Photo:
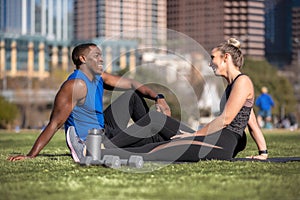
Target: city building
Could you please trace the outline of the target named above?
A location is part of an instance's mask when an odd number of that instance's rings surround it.
[[[225,7],[224,12],[225,21],[224,26],[224,37],[228,38],[233,36],[238,38],[242,43],[242,48],[246,56],[249,56],[254,58],[263,59],[265,58],[265,37],[264,4],[264,0],[245,0],[237,1],[225,0],[224,3]]]
[[[69,59],[73,30],[73,23],[72,12],[73,0],[0,0],[0,95],[4,96],[7,100],[17,104],[20,109],[20,118],[16,120],[16,124],[22,128],[35,127],[41,127],[49,117],[49,110],[54,98],[56,89],[52,89],[58,84],[62,84],[58,81],[49,81],[50,75],[58,69],[64,71],[68,71],[71,65]]]
[[[191,51],[195,46],[195,51],[200,49],[192,43],[198,43],[208,52],[217,44],[231,37],[237,37],[242,43],[242,49],[246,55],[258,59],[267,58],[270,63],[281,68],[286,65],[291,64],[296,86],[300,90],[299,82],[300,72],[300,9],[300,0],[294,0],[187,0],[79,0],[0,0],[0,86],[2,94],[12,101],[16,101],[20,104],[32,94],[31,88],[35,84],[30,80],[35,79],[46,82],[53,71],[60,69],[66,72],[74,68],[70,58],[70,52],[76,44],[84,42],[93,42],[101,47],[107,71],[112,72],[123,70],[134,71],[137,65],[141,64],[144,53],[154,53],[157,59],[154,63],[158,66],[167,62],[170,68],[175,68],[181,75],[183,68],[196,68],[202,70],[202,66],[206,65],[204,56]],[[17,95],[9,85],[11,78],[27,81],[26,90]],[[48,105],[54,97],[55,91],[40,90],[33,100],[46,101]],[[165,75],[173,81],[178,78],[175,72],[166,68],[167,73],[174,73],[173,76]],[[185,78],[193,81],[195,73],[187,73]],[[176,41],[178,35],[183,38],[190,38],[190,40]],[[165,46],[176,42],[175,48]],[[186,61],[191,62],[190,66],[183,65]],[[178,56],[176,60],[172,57],[172,53]],[[34,123],[35,118],[27,115]],[[22,126],[27,126],[29,122],[25,122]],[[34,111],[26,111],[29,115]],[[178,63],[183,64],[180,68]],[[176,67],[173,60],[177,62]]]
[[[180,32],[190,37],[196,41],[201,45],[208,51],[218,43],[224,39],[224,5],[223,1],[215,0],[208,1],[202,0],[192,0],[188,1],[172,0],[167,0],[167,28],[176,31]],[[173,40],[173,34],[171,31],[168,36],[169,40]]]
[[[92,0],[88,1],[82,0],[74,0],[74,36],[75,40],[88,40],[92,38],[102,38],[114,40],[115,39],[139,39],[139,47],[156,44],[159,41],[166,41],[166,0],[124,0],[120,1],[102,0]]]
[[[292,53],[291,70],[293,75],[291,80],[294,87],[295,93],[295,95],[298,101],[298,107],[297,109],[300,114],[300,2],[299,0],[295,0],[294,2],[293,0],[292,17]]]
[[[40,35],[50,40],[63,41],[67,41],[72,39],[73,32],[72,27],[73,27],[72,18],[72,0],[62,0],[58,1],[48,0],[0,0],[0,14],[1,18],[0,23],[0,31],[7,33],[23,35]]]
[[[0,45],[1,49],[0,58],[0,78],[4,79],[7,77],[29,77],[43,79],[49,76],[49,72],[57,68],[61,68],[65,70],[69,69],[69,44],[72,39],[73,30],[72,7],[72,0],[63,0],[59,1],[45,0],[0,0]]]
[[[265,0],[265,47],[266,60],[274,66],[278,67],[281,71],[291,82],[294,88],[294,93],[296,98],[298,102],[298,106],[297,111],[300,112],[300,43],[300,0]]]
[[[266,46],[265,50],[266,58],[272,65],[276,66],[281,69],[290,64],[291,64],[292,59],[292,4],[293,0],[266,0],[265,3],[265,46]]]
[[[292,64],[297,64],[299,69],[298,70],[300,73],[300,0],[296,0],[298,1],[293,1],[292,14],[292,37],[289,38],[292,38]]]
[[[242,43],[242,48],[245,54],[259,59],[264,58],[264,1],[260,0],[242,0],[238,1],[224,0],[213,0],[209,1],[203,0],[191,0],[187,1],[173,0],[167,0],[167,28],[178,31],[183,33],[194,39],[208,51],[210,51],[214,46],[230,37],[237,37]]]

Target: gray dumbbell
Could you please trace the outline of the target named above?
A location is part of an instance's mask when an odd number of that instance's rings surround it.
[[[144,163],[143,158],[142,156],[133,155],[128,159],[121,159],[121,164],[123,165],[127,165],[131,167],[140,168],[142,168]]]
[[[120,160],[119,156],[108,155],[104,155],[102,160],[101,161],[103,162],[103,166],[104,165],[111,168],[120,168],[121,164],[121,160]]]
[[[80,161],[80,165],[87,165],[87,166],[91,165],[93,160],[92,156],[87,156],[83,157]]]
[[[119,156],[107,155],[105,155],[102,160],[94,160],[92,156],[87,156],[83,158],[80,162],[81,165],[88,165],[86,166],[93,165],[101,165],[112,168],[120,168],[121,164],[121,162]]]

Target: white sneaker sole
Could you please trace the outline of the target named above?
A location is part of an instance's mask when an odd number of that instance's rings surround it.
[[[67,142],[69,147],[71,151],[72,156],[74,161],[78,163],[80,162],[80,160],[77,155],[75,150],[71,142],[70,136],[70,132],[76,133],[75,132],[75,128],[72,126],[70,126],[67,131]]]

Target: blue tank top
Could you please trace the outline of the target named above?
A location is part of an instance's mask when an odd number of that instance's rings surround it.
[[[88,134],[88,130],[95,128],[99,129],[104,127],[103,104],[103,80],[101,76],[97,75],[93,81],[90,81],[84,73],[80,70],[75,70],[68,78],[67,80],[78,79],[82,79],[85,83],[87,88],[87,92],[84,104],[82,105],[76,105],[71,113],[65,123],[65,133],[70,126],[74,126],[77,134],[79,138],[85,141]]]

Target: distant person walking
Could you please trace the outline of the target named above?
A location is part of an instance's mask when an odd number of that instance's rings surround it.
[[[259,111],[257,119],[259,124],[261,128],[265,128],[269,129],[272,128],[272,122],[271,124],[272,116],[272,107],[274,107],[274,102],[271,96],[271,95],[268,94],[268,88],[264,86],[264,87],[261,88],[261,94],[257,99],[255,103],[256,105],[259,109]]]

